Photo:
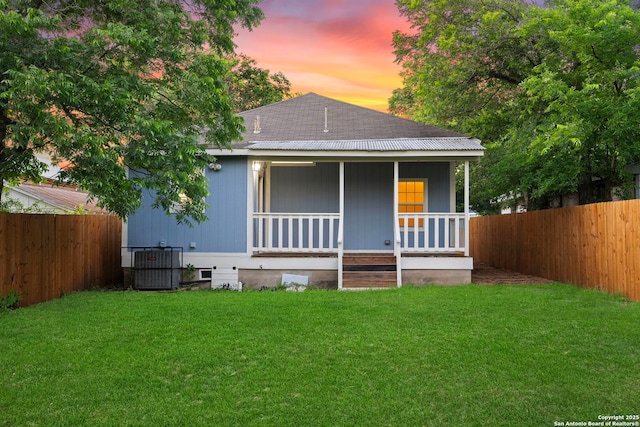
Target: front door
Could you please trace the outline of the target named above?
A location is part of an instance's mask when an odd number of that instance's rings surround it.
[[[361,163],[345,163],[344,170],[345,189],[344,194],[344,248],[348,251],[393,251],[393,240],[394,182],[393,163]]]

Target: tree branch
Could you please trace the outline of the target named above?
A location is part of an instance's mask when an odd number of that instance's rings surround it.
[[[604,65],[604,63],[597,54],[595,50],[595,48],[593,44],[589,47],[591,47],[591,50],[594,57],[599,62]]]
[[[506,7],[498,5],[493,5],[496,9],[501,10],[506,14],[515,22],[520,22],[520,21],[517,16],[516,17],[513,13],[506,9]],[[480,1],[481,4],[485,7],[489,8],[492,6],[488,6],[485,1]]]
[[[32,0],[29,5],[29,7],[37,10],[41,8],[43,6],[44,2],[44,0]]]
[[[490,70],[488,73],[488,77],[510,83],[514,85],[518,85],[522,82],[518,79],[516,79],[507,75],[494,70]]]

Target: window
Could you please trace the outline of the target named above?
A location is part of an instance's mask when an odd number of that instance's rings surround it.
[[[169,209],[169,213],[174,214],[179,214],[183,212],[186,206],[192,204],[193,200],[187,196],[186,192],[180,192],[178,195],[178,201],[174,202],[172,206],[171,205]],[[198,178],[197,174],[204,176],[206,176],[206,172],[203,168],[202,170],[197,171],[193,177],[194,180]],[[206,198],[202,197],[202,202],[204,202]]]
[[[411,179],[398,182],[398,213],[418,213],[427,211],[427,179]],[[410,218],[407,225],[412,227],[414,225],[414,221]],[[404,226],[404,220],[400,218],[400,226]],[[423,220],[419,220],[419,226],[423,226]]]
[[[179,197],[179,202],[173,204],[170,209],[169,212],[172,214],[177,214],[181,212],[184,208],[184,206],[191,202],[191,201],[187,196],[186,194],[180,192]]]

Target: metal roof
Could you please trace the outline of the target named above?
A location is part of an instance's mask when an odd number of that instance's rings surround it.
[[[280,150],[303,151],[423,151],[471,151],[484,150],[478,139],[467,137],[438,137],[434,138],[408,138],[374,139],[337,140],[325,141],[266,141],[254,142],[248,141],[248,150]]]
[[[70,211],[80,207],[92,213],[108,213],[108,211],[97,206],[95,200],[89,201],[89,195],[72,186],[56,186],[52,183],[46,182],[39,184],[35,184],[28,182],[24,182],[15,187],[9,186],[9,189],[23,194],[47,204],[63,210]]]

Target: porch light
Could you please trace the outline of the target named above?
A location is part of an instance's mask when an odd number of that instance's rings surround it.
[[[258,172],[260,171],[262,166],[260,162],[253,162],[253,171]]]

